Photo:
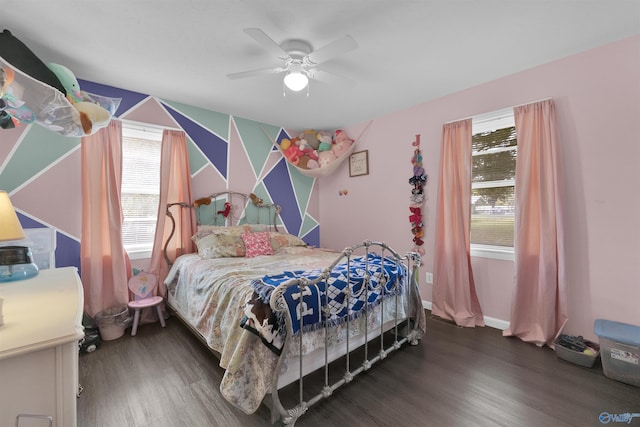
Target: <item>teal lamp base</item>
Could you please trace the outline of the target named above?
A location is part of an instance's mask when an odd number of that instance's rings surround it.
[[[0,247],[0,283],[17,281],[27,279],[34,277],[38,274],[38,268],[33,262],[31,251],[28,247],[14,246],[7,246],[3,247]]]

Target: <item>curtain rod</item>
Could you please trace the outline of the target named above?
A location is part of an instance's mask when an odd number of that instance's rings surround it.
[[[550,97],[546,98],[536,100],[508,107],[506,107],[502,109],[494,110],[493,112],[495,112],[508,109],[513,109],[522,106],[553,99]],[[477,114],[475,115],[466,117],[453,120],[444,123],[444,124],[448,124],[463,120],[472,119],[475,117],[492,113],[492,112],[488,112],[486,113]]]
[[[144,122],[135,121],[126,119],[116,118],[118,120],[124,123],[126,123],[144,128],[149,128],[165,130],[169,130],[184,131],[184,129],[177,127],[169,127],[161,125],[153,124],[148,123]]]

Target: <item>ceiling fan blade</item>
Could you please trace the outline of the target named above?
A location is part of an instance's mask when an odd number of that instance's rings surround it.
[[[276,56],[282,59],[287,59],[291,56],[287,52],[282,49],[281,46],[259,28],[245,28],[243,31],[252,38],[259,44],[264,48]]]
[[[337,56],[357,48],[358,47],[357,43],[351,36],[347,35],[342,38],[328,44],[310,53],[307,58],[312,64],[320,64]]]
[[[347,87],[352,87],[356,85],[355,81],[349,78],[331,73],[324,70],[316,69],[312,69],[307,71],[310,78],[321,82],[333,85]]]
[[[267,75],[280,73],[285,71],[288,69],[281,67],[271,67],[267,68],[264,68],[235,73],[227,74],[227,77],[231,79],[239,79],[253,77],[263,76]]]

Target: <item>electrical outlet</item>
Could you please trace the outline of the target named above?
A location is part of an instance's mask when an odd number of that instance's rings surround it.
[[[431,272],[427,272],[426,275],[426,283],[429,284],[433,284],[433,274]]]

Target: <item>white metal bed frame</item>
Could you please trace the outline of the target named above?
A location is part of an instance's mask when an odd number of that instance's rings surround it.
[[[313,405],[330,396],[339,388],[349,383],[358,375],[370,369],[374,364],[383,360],[391,353],[401,348],[404,344],[417,345],[424,333],[424,312],[416,278],[421,261],[419,253],[411,252],[401,256],[384,242],[366,241],[343,250],[332,264],[324,269],[320,277],[312,281],[303,278],[292,280],[279,286],[271,293],[270,306],[273,311],[281,314],[285,321],[286,333],[284,348],[276,365],[277,374],[271,384],[271,422],[275,423],[280,419],[285,425],[294,426],[297,420]],[[349,327],[355,320],[346,320],[346,340],[338,346],[330,346],[328,342],[328,331],[331,327],[325,319],[323,326],[325,345],[319,358],[317,353],[310,361],[308,356],[298,356],[287,360],[287,370],[282,369],[291,340],[298,340],[299,354],[302,354],[303,333],[301,315],[299,332],[293,336],[293,322],[283,296],[289,287],[297,287],[300,292],[304,288],[327,280],[335,266],[343,262],[349,263],[354,253],[363,251],[366,256],[375,251],[380,251],[380,255],[404,266],[407,278],[403,286],[408,307],[404,307],[408,317],[399,317],[400,294],[382,299],[380,311],[381,319],[384,312],[384,304],[395,304],[394,315],[392,319],[380,320],[380,326],[371,332],[366,321],[363,335],[351,336]],[[214,194],[190,204],[181,202],[167,204],[167,214],[172,222],[172,231],[165,245],[165,258],[171,266],[166,249],[175,229],[175,221],[170,211],[171,206],[179,206],[183,208],[196,208],[213,203],[215,213],[215,199],[222,197],[231,203],[233,197],[238,196],[247,204],[249,199],[253,205],[260,209],[267,209],[273,213],[271,226],[277,230],[277,222],[281,207],[275,204],[266,204],[256,196],[228,191]],[[318,393],[305,400],[305,376],[319,369],[324,369],[324,385]],[[298,381],[298,398],[295,406],[286,409],[281,400],[279,392],[284,386]],[[329,382],[330,363],[341,357],[345,357],[345,371],[337,381]],[[368,270],[360,292],[366,292],[364,299],[368,299],[368,293],[386,285],[380,282],[377,288],[372,288]],[[364,361],[355,367],[351,366],[351,354],[358,349],[364,349]],[[179,319],[189,327],[201,341],[206,342],[199,332],[186,321],[175,308],[168,304]],[[356,298],[360,295],[350,293],[350,287],[347,287],[343,306],[337,308],[338,312],[348,304],[352,297]],[[381,337],[378,348],[370,352],[370,344],[376,337]],[[383,334],[392,335],[392,342],[385,345]],[[333,313],[326,303],[324,313],[326,318]],[[365,306],[364,318],[368,317],[369,306]],[[234,225],[228,222],[229,218],[225,218],[225,225]],[[394,290],[401,283],[394,283]]]

